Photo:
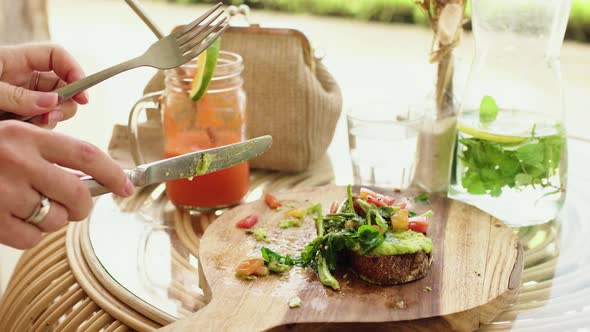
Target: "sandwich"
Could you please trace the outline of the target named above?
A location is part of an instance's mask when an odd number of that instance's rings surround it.
[[[262,256],[267,265],[284,267],[294,265],[311,267],[316,270],[320,281],[326,286],[338,290],[341,286],[332,273],[338,267],[351,269],[367,282],[383,285],[395,285],[410,282],[424,277],[428,274],[432,259],[432,240],[427,237],[429,218],[433,215],[432,211],[427,211],[419,215],[412,210],[408,202],[398,202],[392,197],[378,193],[362,187],[358,194],[352,194],[352,187],[348,185],[346,198],[341,202],[333,202],[329,214],[322,215],[322,206],[317,204],[309,208],[308,212],[314,215],[317,237],[307,245],[298,257],[282,256],[265,247],[262,248]]]

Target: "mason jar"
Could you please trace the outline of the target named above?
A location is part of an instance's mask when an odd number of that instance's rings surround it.
[[[246,96],[244,91],[242,78],[243,64],[242,57],[235,53],[221,51],[213,75],[206,93],[197,102],[191,99],[190,92],[197,69],[195,62],[165,72],[165,90],[161,100],[164,134],[164,157],[168,158],[183,154],[243,141],[245,137],[246,115]],[[166,184],[166,190],[169,198],[175,205],[192,209],[202,209],[222,207],[239,203],[249,190],[249,164],[245,162],[236,166],[190,179],[170,181]]]

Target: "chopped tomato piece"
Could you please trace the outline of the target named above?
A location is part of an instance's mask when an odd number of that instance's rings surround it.
[[[252,259],[248,259],[241,262],[236,269],[236,273],[242,275],[248,276],[253,275],[258,273],[256,272],[262,272],[261,268],[264,267],[264,260],[261,258],[254,258]]]
[[[383,195],[382,194],[382,199],[384,203],[388,206],[392,206],[395,202],[395,198],[389,196]]]
[[[278,207],[282,206],[282,202],[281,202],[274,196],[270,194],[266,194],[264,198],[266,204],[269,208],[274,209],[278,208]]]
[[[339,205],[339,202],[337,201],[333,201],[331,204],[330,209],[330,213],[336,213],[338,209]]]
[[[409,218],[409,221],[412,222],[424,222],[428,223],[428,218],[424,216],[416,216]]]
[[[360,192],[360,197],[361,199],[365,199],[369,196],[377,197],[379,194],[367,188],[361,187]]]
[[[408,225],[408,228],[413,231],[417,232],[422,233],[426,236],[427,232],[429,226],[428,222],[422,221],[410,221]]]
[[[367,196],[366,200],[367,200],[368,203],[373,204],[377,206],[381,206],[381,207],[386,205],[383,201],[373,196]]]
[[[394,204],[395,200],[395,198],[385,195],[377,193],[366,188],[361,188],[360,191],[360,197],[368,202],[376,205],[377,206],[390,206]]]
[[[258,221],[258,216],[254,214],[252,214],[242,219],[236,223],[236,227],[244,229],[249,229],[253,227]]]
[[[407,205],[407,203],[405,202],[403,202],[398,205],[400,208],[401,209],[406,209]]]

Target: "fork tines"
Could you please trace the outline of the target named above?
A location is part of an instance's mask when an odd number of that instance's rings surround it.
[[[195,57],[213,43],[229,26],[227,17],[221,17],[224,12],[224,9],[218,10],[222,5],[221,1],[215,6],[189,24],[182,28],[176,38],[183,56],[191,59]]]

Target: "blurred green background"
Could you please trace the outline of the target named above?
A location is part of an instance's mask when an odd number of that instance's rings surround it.
[[[346,17],[368,21],[404,23],[427,25],[427,21],[421,10],[416,6],[412,0],[223,0],[224,3],[237,5],[245,3],[252,8],[257,8],[299,13],[308,13],[320,15]],[[566,38],[590,43],[590,0],[572,0],[572,5]],[[220,0],[166,0],[171,2],[186,3],[216,3]]]

